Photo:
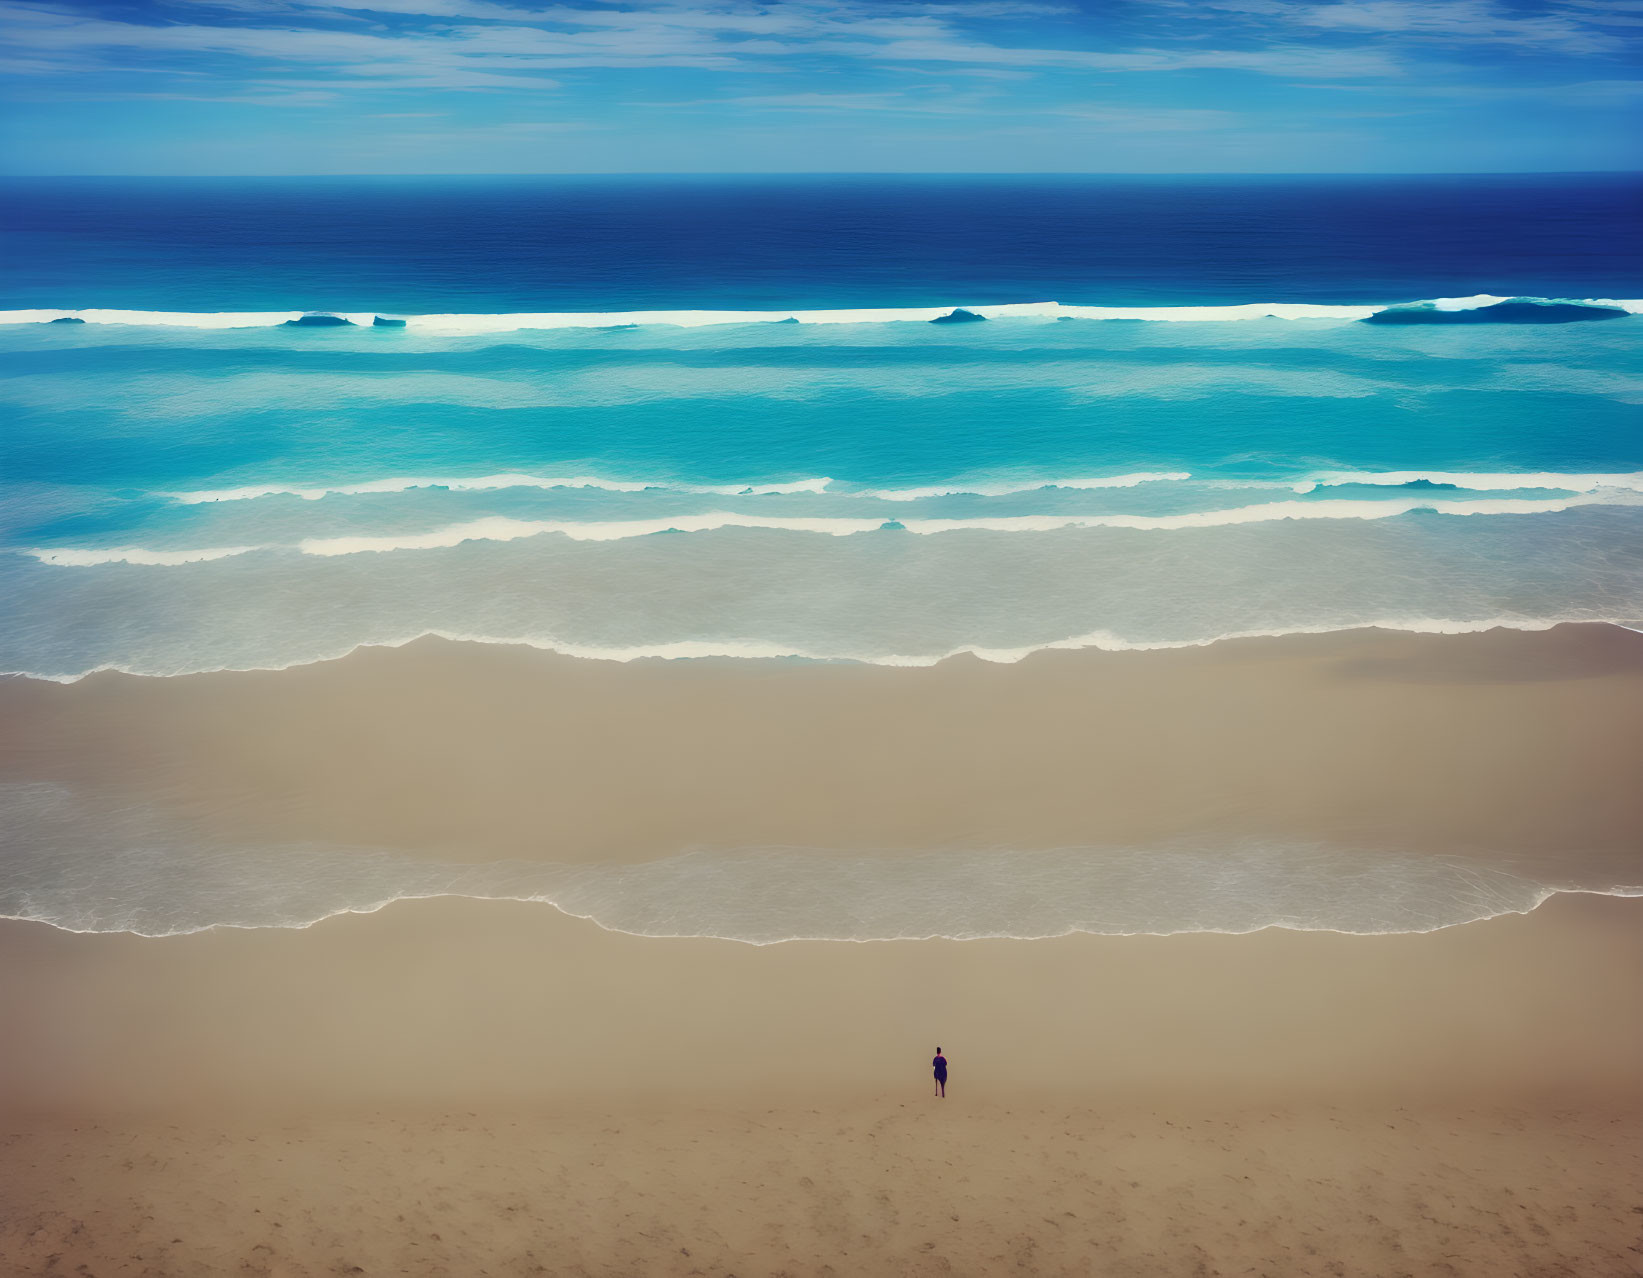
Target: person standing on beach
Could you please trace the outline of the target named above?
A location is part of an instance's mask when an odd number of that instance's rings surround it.
[[[936,1049],[936,1054],[932,1063],[937,1095],[944,1098],[945,1094],[945,1085],[947,1078],[947,1061],[939,1044]]]

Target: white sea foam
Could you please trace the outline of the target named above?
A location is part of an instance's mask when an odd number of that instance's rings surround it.
[[[1420,470],[1375,472],[1341,470],[1316,473],[1291,485],[1295,492],[1305,494],[1318,488],[1354,485],[1373,486],[1399,486],[1422,482],[1476,491],[1502,491],[1540,489],[1587,493],[1608,489],[1643,491],[1643,472],[1615,473],[1426,471]]]
[[[1080,477],[1017,481],[959,481],[918,487],[898,488],[872,488],[851,490],[854,495],[889,501],[909,502],[954,495],[1004,496],[1055,489],[1076,490],[1095,490],[1134,487],[1149,483],[1189,481],[1190,472],[1171,472],[1143,472],[1103,477]]]
[[[697,327],[795,321],[805,324],[865,324],[899,322],[929,322],[960,308],[990,320],[1009,319],[1052,320],[1066,319],[1212,322],[1266,319],[1356,321],[1388,308],[1427,305],[1446,311],[1475,309],[1510,300],[1563,301],[1643,313],[1643,299],[1543,299],[1477,295],[1470,297],[1354,305],[1272,302],[1215,305],[1121,307],[1043,302],[1000,304],[965,303],[910,307],[783,310],[665,310],[617,312],[539,312],[492,314],[437,314],[405,316],[406,330],[390,329],[386,333],[405,331],[447,336],[480,336],[514,331],[639,326]],[[0,324],[43,324],[59,318],[78,318],[90,324],[211,329],[269,327],[300,319],[305,312],[178,312],[96,308],[76,309],[31,308],[0,311]],[[376,313],[370,311],[329,312],[360,326],[371,327]]]
[[[1568,304],[1621,309],[1633,313],[1643,313],[1643,300],[1554,298],[1531,297],[1522,295],[1472,295],[1463,297],[1431,299],[1421,303],[1400,303],[1395,305],[1428,305],[1437,310],[1454,312],[1484,308],[1511,301]]]
[[[305,554],[327,556],[361,553],[444,548],[475,540],[506,541],[555,532],[576,541],[616,541],[668,532],[687,533],[736,528],[815,533],[838,536],[878,530],[885,525],[882,519],[764,517],[724,512],[712,512],[699,515],[682,515],[640,520],[587,521],[523,520],[504,517],[490,517],[449,526],[421,534],[305,539],[296,547]]]
[[[396,900],[449,896],[541,902],[614,931],[646,936],[713,937],[761,945],[796,940],[1043,938],[1078,932],[1112,935],[1253,931],[1270,927],[1369,934],[1421,932],[1534,909],[1557,891],[1643,895],[1643,871],[1634,858],[1568,853],[1548,867],[1492,855],[1457,857],[1251,838],[1034,850],[957,848],[918,853],[783,847],[700,850],[631,865],[538,862],[440,863],[382,848],[312,845],[224,845],[171,816],[50,782],[0,784],[0,917],[44,922],[70,931],[172,935],[225,926],[303,928],[341,913],[374,911]]]
[[[1598,489],[1593,492],[1552,499],[1503,498],[1471,500],[1441,499],[1419,496],[1380,500],[1332,499],[1259,503],[1240,507],[1165,515],[1097,514],[1034,514],[990,517],[881,519],[876,518],[764,516],[722,511],[626,520],[533,520],[494,516],[449,525],[423,532],[307,538],[295,544],[192,549],[102,548],[32,548],[20,552],[53,566],[86,567],[117,563],[159,566],[179,566],[266,550],[296,550],[308,555],[323,556],[443,549],[474,541],[503,542],[555,533],[584,543],[617,541],[666,533],[698,533],[737,529],[808,533],[842,537],[887,530],[928,536],[953,532],[1038,533],[1080,529],[1109,529],[1156,532],[1222,527],[1291,520],[1381,520],[1417,512],[1466,517],[1556,513],[1583,505],[1643,505],[1643,495],[1620,489]]]
[[[972,657],[992,664],[1013,665],[1039,653],[1057,651],[1149,652],[1202,648],[1229,642],[1315,636],[1370,630],[1437,635],[1463,635],[1503,630],[1528,633],[1544,632],[1565,624],[1608,624],[1643,634],[1643,622],[1614,620],[1583,614],[1530,618],[1519,615],[1498,615],[1473,620],[1412,615],[1379,617],[1347,623],[1226,631],[1196,639],[1134,640],[1105,630],[1015,647],[963,645],[931,653],[885,653],[845,648],[835,650],[777,641],[682,640],[639,644],[595,644],[537,635],[501,635],[432,628],[399,638],[348,644],[278,664],[204,665],[162,671],[131,661],[107,662],[69,674],[25,669],[0,670],[0,675],[49,683],[72,684],[96,674],[119,674],[146,678],[253,672],[269,673],[342,659],[373,649],[396,649],[428,639],[502,647],[520,647],[567,657],[624,664],[641,660],[750,660],[826,662],[913,669],[931,668],[956,658]]]
[[[367,481],[308,486],[268,484],[216,489],[158,493],[185,505],[251,500],[273,496],[293,496],[312,502],[331,495],[348,496],[393,494],[420,489],[439,489],[464,492],[491,491],[525,488],[538,489],[594,489],[622,493],[634,493],[655,490],[714,496],[781,495],[824,492],[832,481],[824,476],[785,482],[752,482],[745,484],[702,485],[668,482],[629,481],[590,476],[541,476],[522,473],[504,473],[473,477],[398,477]]]
[[[1595,496],[1545,500],[1491,499],[1468,501],[1421,498],[1361,501],[1344,499],[1260,503],[1236,508],[1156,516],[1117,514],[1068,514],[1005,516],[989,518],[911,519],[900,521],[906,531],[928,534],[965,530],[1000,532],[1051,531],[1068,528],[1110,528],[1143,531],[1162,531],[1229,526],[1285,520],[1379,520],[1419,511],[1448,515],[1507,515],[1555,513],[1579,505],[1598,504]],[[1611,504],[1634,504],[1617,500]]]
[[[964,479],[902,488],[855,487],[834,478],[817,477],[788,481],[751,481],[720,484],[697,484],[667,480],[622,480],[596,476],[550,476],[511,472],[477,476],[406,476],[364,481],[305,484],[266,483],[224,488],[162,492],[157,495],[187,505],[245,501],[286,496],[314,502],[329,496],[392,495],[420,489],[473,492],[519,489],[585,489],[624,493],[660,492],[710,496],[824,495],[908,503],[952,496],[1007,496],[1054,490],[1079,491],[1132,488],[1146,484],[1183,483],[1195,479],[1188,471],[1157,471],[1111,475],[988,480]],[[1584,493],[1613,489],[1643,492],[1643,473],[1495,472],[1420,470],[1392,471],[1333,470],[1316,472],[1298,479],[1201,479],[1205,486],[1226,489],[1286,488],[1298,494],[1339,486],[1396,487],[1421,482],[1473,491],[1549,490]]]
[[[210,329],[270,327],[301,319],[305,311],[253,312],[183,312],[97,308],[81,309],[31,309],[0,311],[0,324],[31,324],[48,323],[60,318],[81,319],[87,324],[127,326]],[[355,323],[372,324],[374,314],[341,316]]]
[[[545,476],[522,473],[506,473],[467,477],[434,477],[412,476],[310,485],[264,484],[214,489],[164,492],[157,494],[185,505],[254,500],[274,496],[290,496],[313,502],[332,495],[345,496],[393,494],[422,489],[470,492],[516,489],[593,489],[620,493],[663,492],[718,496],[821,494],[864,497],[888,501],[907,502],[952,495],[1006,496],[1050,489],[1091,490],[1134,487],[1146,483],[1190,480],[1189,472],[1171,472],[1143,472],[1102,477],[1055,478],[1038,480],[962,481],[908,488],[854,488],[837,486],[839,482],[825,476],[778,482],[762,481],[720,484],[696,484],[674,481],[619,480],[594,476]]]

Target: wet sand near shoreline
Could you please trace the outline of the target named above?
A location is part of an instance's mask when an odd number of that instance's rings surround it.
[[[1464,854],[1637,853],[1643,824],[1643,635],[1612,626],[1562,626],[1549,631],[1438,636],[1373,631],[1228,642],[1194,650],[1043,652],[1010,666],[962,658],[919,669],[755,660],[596,662],[507,647],[428,640],[290,670],[152,678],[103,673],[70,685],[0,679],[0,781],[51,781],[171,812],[215,843],[304,842],[387,847],[446,860],[647,861],[693,847],[803,846],[829,849],[1034,848],[1156,842],[1181,837],[1296,839]]]

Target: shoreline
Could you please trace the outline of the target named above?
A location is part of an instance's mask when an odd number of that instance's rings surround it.
[[[438,645],[483,649],[509,649],[540,654],[545,658],[618,664],[767,663],[781,665],[881,669],[928,669],[971,659],[987,665],[1015,665],[1047,654],[1077,652],[1117,654],[1191,651],[1270,641],[1295,643],[1316,639],[1368,635],[1453,637],[1496,633],[1537,634],[1558,630],[1613,631],[1643,635],[1643,625],[1610,620],[1560,619],[1529,623],[1495,620],[1464,622],[1427,618],[1276,631],[1235,632],[1200,640],[1141,642],[1114,639],[1102,632],[1021,648],[961,647],[933,656],[860,657],[819,655],[760,643],[749,643],[740,650],[707,642],[681,641],[643,647],[595,647],[432,631],[397,640],[363,641],[348,648],[276,666],[215,667],[158,673],[116,664],[100,665],[75,674],[50,674],[26,670],[0,671],[0,686],[9,681],[71,685],[104,675],[138,679],[177,679],[227,675],[269,675],[367,657],[372,653]]]
[[[629,930],[568,909],[546,898],[448,892],[400,896],[369,907],[340,909],[307,922],[271,924],[216,922],[185,930],[152,933],[123,928],[78,928],[48,919],[11,915],[0,916],[0,927],[16,924],[42,927],[71,936],[128,936],[147,941],[163,941],[203,934],[272,931],[301,933],[339,919],[369,917],[408,903],[435,901],[514,904],[541,907],[573,922],[590,924],[602,932],[645,942],[698,941],[721,942],[759,950],[788,945],[893,945],[934,943],[951,944],[992,943],[1031,944],[1084,936],[1118,939],[1136,937],[1159,940],[1188,936],[1246,937],[1274,933],[1341,936],[1369,939],[1383,937],[1423,936],[1507,918],[1530,916],[1559,898],[1639,899],[1643,890],[1630,886],[1612,889],[1586,888],[1550,888],[1536,905],[1422,927],[1368,931],[1273,921],[1241,929],[1191,926],[1152,931],[1102,931],[1077,928],[1045,935],[1021,935],[993,932],[958,936],[937,932],[917,934],[872,936],[792,935],[767,940],[705,932],[658,932]]]
[[[0,1063],[0,1111],[16,1114],[287,1113],[627,1103],[636,1098],[737,1106],[809,1096],[868,1096],[925,1079],[929,1042],[946,1045],[956,1087],[996,1105],[1013,1096],[1086,1094],[1131,1104],[1217,1109],[1266,1104],[1503,1104],[1628,1109],[1643,1062],[1643,900],[1570,896],[1534,911],[1426,933],[1368,937],[1275,930],[1246,935],[1078,936],[1036,941],[793,942],[760,948],[720,940],[633,938],[521,902],[407,901],[375,914],[333,918],[306,930],[223,930],[162,938],[63,932],[41,923],[0,922],[0,1015],[16,1046]]]
[[[217,923],[285,926],[414,896],[539,899],[622,932],[757,940],[1248,931],[1271,924],[1365,933],[1410,932],[1530,908],[1547,891],[1643,887],[1643,634],[1589,625],[1449,636],[1360,631],[1162,651],[1041,653],[1010,666],[968,658],[912,669],[778,661],[592,662],[519,648],[429,640],[288,670],[151,678],[103,673],[72,684],[0,679],[0,785],[8,788],[10,874],[0,912],[92,931],[180,932]]]

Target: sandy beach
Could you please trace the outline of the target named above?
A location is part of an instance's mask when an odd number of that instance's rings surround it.
[[[122,1274],[696,1275],[977,1274],[1587,1275],[1616,1278],[1637,1273],[1638,1118],[1523,1109],[1390,1110],[1332,1107],[1221,1111],[1093,1108],[1074,1098],[1019,1097],[1008,1109],[979,1111],[956,1096],[943,1111],[910,1101],[768,1108],[489,1113],[465,1111],[263,1123],[189,1121],[6,1128],[4,1158],[30,1178],[9,1194],[0,1240],[12,1272]]]
[[[72,935],[26,923],[0,929],[0,1012],[16,1030],[4,1059],[3,1252],[14,1273],[77,1273],[732,1274],[914,1273],[1633,1274],[1640,1266],[1643,933],[1638,902],[1564,897],[1531,914],[1416,936],[1366,938],[1276,931],[1253,936],[1079,937],[1033,942],[748,945],[617,936],[521,902],[412,902],[298,931],[223,931],[169,939]],[[954,1065],[948,1099],[933,1098],[925,1064],[937,1034]]]
[[[744,943],[621,935],[530,901],[415,900],[294,929],[219,929],[161,938],[0,923],[0,1269],[22,1273],[790,1274],[1061,1273],[1619,1275],[1643,1272],[1643,901],[1561,894],[1535,910],[1420,934],[1073,935],[1043,940]],[[1545,869],[1573,851],[1634,868],[1643,824],[1643,637],[1612,627],[1563,627],[1547,632],[1428,637],[1370,632],[1149,653],[1050,652],[1009,667],[962,660],[915,671],[780,663],[604,664],[431,642],[278,673],[0,683],[0,778],[144,795],[213,836],[390,845],[424,856],[640,862],[681,846],[798,843],[841,849],[1074,844],[1216,831],[1381,841],[1459,859],[1497,852]],[[954,1064],[949,1098],[933,1098],[926,1062],[939,1042]]]

